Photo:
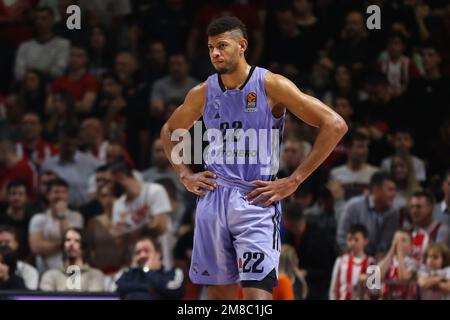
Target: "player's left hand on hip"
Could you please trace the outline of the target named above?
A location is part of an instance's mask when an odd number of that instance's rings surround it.
[[[270,205],[274,202],[279,201],[289,196],[296,190],[298,186],[296,182],[292,178],[286,177],[288,178],[278,179],[274,181],[268,181],[256,180],[251,182],[259,187],[247,194],[244,198],[250,201],[251,204],[256,204],[264,200],[265,200],[262,204],[263,207],[266,207]]]

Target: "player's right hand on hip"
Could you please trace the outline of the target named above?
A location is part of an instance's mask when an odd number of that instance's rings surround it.
[[[217,178],[216,174],[210,171],[202,171],[204,172],[194,173],[188,174],[181,178],[182,183],[183,183],[187,190],[199,196],[202,196],[206,194],[206,191],[212,191],[216,189],[217,183],[213,179]]]

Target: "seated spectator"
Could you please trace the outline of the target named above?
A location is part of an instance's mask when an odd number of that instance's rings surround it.
[[[169,57],[168,66],[169,75],[160,79],[155,81],[152,88],[150,106],[152,114],[156,119],[162,116],[164,112],[164,107],[169,100],[174,99],[182,100],[190,89],[200,82],[189,75],[189,65],[186,57],[182,54],[174,54]]]
[[[102,123],[98,118],[90,117],[83,120],[80,127],[80,142],[83,147],[85,153],[89,154],[95,158],[103,162],[106,162],[107,149],[109,145],[109,141],[105,138],[104,129]]]
[[[38,169],[44,161],[57,154],[57,149],[55,145],[46,141],[42,136],[43,128],[40,116],[36,113],[28,112],[23,115],[20,126],[21,136],[21,141],[16,144],[16,151],[18,159],[26,159],[32,162]]]
[[[11,181],[7,186],[7,202],[5,206],[0,208],[0,226],[4,225],[7,226],[14,227],[17,233],[18,239],[22,245],[18,253],[18,259],[30,259],[30,252],[28,244],[28,226],[34,212],[28,201],[26,190],[26,186],[23,182]]]
[[[0,290],[27,290],[24,280],[16,274],[17,263],[17,259],[12,249],[7,246],[0,246]]]
[[[359,195],[368,190],[369,186],[370,180],[374,173],[378,171],[379,169],[367,163],[370,139],[367,136],[357,131],[348,134],[346,138],[347,154],[348,159],[346,164],[336,167],[331,170],[331,179],[332,179],[342,184],[345,190],[345,198],[348,199],[354,196]]]
[[[410,288],[408,282],[414,279],[418,269],[418,263],[412,256],[413,243],[410,233],[404,230],[398,230],[395,234],[390,248],[386,255],[378,264],[380,268],[382,283],[382,294],[385,299],[387,298],[396,300],[400,299],[405,300],[411,298],[409,290]]]
[[[101,26],[95,26],[89,30],[89,49],[88,47],[90,64],[89,69],[89,73],[96,77],[98,79],[100,79],[102,75],[108,71],[112,61],[113,52],[108,34],[106,29]]]
[[[293,293],[292,300],[305,300],[308,295],[308,286],[299,268],[299,258],[295,250],[292,246],[285,244],[281,246],[280,260],[279,269],[279,275],[284,274],[289,281],[293,289]],[[279,291],[286,292],[286,290],[283,290],[278,286],[274,288],[273,296],[276,300]],[[277,300],[283,300],[282,298]]]
[[[435,207],[433,215],[436,220],[446,224],[446,225],[450,226],[450,168],[445,174],[443,177],[442,184],[441,186],[443,194],[443,198],[441,202],[436,204]]]
[[[172,241],[171,236],[172,228],[170,218],[171,207],[169,198],[166,191],[163,186],[155,183],[143,183],[134,178],[130,167],[123,163],[113,164],[110,169],[113,175],[114,187],[119,198],[114,202],[113,209],[113,234],[117,236],[122,236],[126,238],[126,243],[131,243],[143,232],[149,232],[161,242],[164,258],[163,265],[167,268],[172,267]]]
[[[72,227],[82,228],[83,224],[83,218],[79,213],[68,209],[68,203],[69,185],[63,180],[57,179],[48,186],[48,198],[49,204],[46,212],[35,214],[32,218],[29,225],[29,242],[31,251],[36,257],[36,266],[41,273],[46,270],[62,268],[63,264],[61,248],[61,241],[66,230]]]
[[[81,229],[74,228],[70,228],[65,231],[62,242],[63,252],[63,259],[64,263],[63,268],[54,268],[46,271],[42,276],[40,284],[40,290],[45,291],[63,292],[74,291],[93,292],[104,291],[104,278],[103,274],[100,270],[90,267],[85,258],[87,252],[86,241],[83,236]],[[80,277],[77,279],[73,279],[74,275]]]
[[[336,254],[333,243],[323,236],[323,231],[311,222],[307,221],[299,205],[294,203],[290,203],[283,212],[283,223],[285,230],[282,241],[282,243],[290,245],[294,247],[297,254],[300,258],[299,265],[300,273],[305,279],[308,285],[309,291],[307,299],[315,300],[316,299],[327,299],[328,291],[333,264]]]
[[[122,299],[156,300],[171,299],[182,299],[184,288],[183,285],[184,277],[181,269],[176,268],[165,271],[162,265],[162,251],[158,242],[149,237],[144,237],[138,239],[134,246],[131,267],[128,271],[124,272],[121,277],[117,280],[117,291]]]
[[[420,295],[422,300],[450,300],[450,249],[444,244],[431,244],[428,248],[426,252],[425,264],[421,266],[418,272],[418,284],[421,290]]]
[[[30,290],[37,290],[39,282],[39,274],[37,270],[31,265],[24,261],[18,259],[15,274],[23,279],[26,287]],[[17,257],[20,250],[20,247],[28,244],[28,240],[25,242],[19,242],[19,238],[16,230],[12,227],[5,225],[0,227],[0,247],[6,246],[10,248]]]
[[[358,97],[355,86],[353,82],[351,71],[346,65],[337,65],[334,70],[334,74],[333,81],[331,85],[331,90],[324,94],[323,101],[328,105],[332,106],[337,102],[336,98],[339,97],[347,99],[347,101],[356,101]]]
[[[391,93],[392,93],[393,97],[398,97],[404,94],[408,84],[411,79],[418,79],[420,75],[418,68],[413,60],[405,55],[406,44],[403,36],[397,32],[389,36],[386,43],[386,51],[381,54],[378,62],[380,71],[385,74],[388,80]]]
[[[40,175],[38,179],[38,186],[37,195],[35,201],[30,203],[34,212],[41,212],[45,211],[48,205],[48,201],[47,197],[48,193],[48,187],[51,182],[59,178],[54,172],[47,170],[48,171],[43,171]]]
[[[102,209],[102,213],[99,215],[94,217],[89,221],[87,229],[87,236],[92,267],[93,266],[100,269],[106,274],[110,274],[118,271],[125,263],[124,259],[126,255],[125,248],[118,238],[114,236],[112,230],[113,224],[112,215],[113,206],[115,199],[111,183],[99,186],[97,197]]]
[[[78,126],[78,121],[75,112],[75,102],[74,98],[72,94],[66,91],[60,91],[54,94],[53,93],[52,104],[52,109],[51,113],[47,113],[48,117],[45,126],[45,134],[46,138],[52,142],[58,142],[58,136],[61,131],[68,127]]]
[[[46,79],[40,71],[33,69],[28,69],[25,73],[23,79],[19,84],[17,89],[13,91],[13,93],[8,96],[5,102],[8,110],[15,110],[15,114],[21,115],[29,112],[38,114],[41,118],[45,115],[46,92]]]
[[[427,142],[429,146],[427,154],[432,155],[429,159],[428,167],[430,172],[430,176],[443,175],[450,167],[450,116],[442,122],[440,126],[440,135],[439,140],[435,141]]]
[[[0,143],[0,202],[4,202],[6,199],[6,188],[9,182],[14,181],[25,183],[27,193],[30,199],[34,201],[37,185],[37,174],[31,163],[26,159],[21,160],[17,157],[14,143],[9,140],[1,140]]]
[[[54,94],[60,91],[66,91],[71,93],[75,99],[75,110],[76,114],[84,115],[91,112],[99,91],[99,85],[96,78],[92,74],[88,73],[88,64],[89,62],[87,50],[83,47],[73,45],[70,50],[68,67],[66,75],[56,79],[51,85],[47,102],[47,112],[50,113],[54,110],[53,99],[53,94]]]
[[[126,162],[130,167],[134,168],[134,163],[131,157],[122,145],[118,143],[112,142],[108,144],[106,149],[105,162],[105,166],[99,171],[103,172],[107,171],[112,164],[122,162]],[[97,190],[97,173],[93,173],[89,178],[88,183],[88,190],[90,197],[95,197]],[[142,174],[133,168],[132,172],[133,176],[138,180],[142,182],[143,178]]]
[[[329,300],[351,300],[354,298],[359,286],[364,285],[367,278],[367,269],[369,265],[375,264],[375,259],[365,254],[364,249],[368,243],[368,230],[363,224],[353,224],[348,231],[347,236],[346,252],[335,260],[329,292]]]
[[[450,246],[450,227],[433,219],[434,198],[432,194],[426,191],[417,191],[411,196],[409,203],[409,212],[412,222],[413,256],[415,258],[420,262],[422,259],[429,244],[434,243],[442,243]]]
[[[338,222],[337,235],[337,242],[341,250],[345,252],[346,244],[346,239],[348,231],[353,224],[362,224],[367,228],[369,241],[365,251],[370,255],[376,257],[387,252],[395,231],[398,227],[399,220],[397,211],[393,207],[393,203],[396,193],[396,186],[389,174],[382,172],[378,172],[372,176],[370,183],[370,193],[367,195],[363,195],[350,199],[345,206]]]
[[[393,146],[395,150],[395,155],[401,155],[406,156],[412,160],[413,167],[417,181],[422,182],[426,181],[426,170],[424,161],[419,158],[415,156],[411,153],[414,143],[412,133],[409,129],[405,128],[397,128],[394,133],[392,141]],[[384,171],[391,172],[391,164],[393,155],[382,160],[381,167]]]
[[[76,127],[67,127],[59,133],[59,146],[60,154],[45,161],[42,166],[43,171],[49,170],[54,172],[62,179],[68,182],[70,187],[69,192],[69,204],[76,208],[88,202],[88,179],[102,163],[98,160],[77,150],[78,144],[78,131]]]
[[[417,191],[421,189],[420,185],[417,181],[411,158],[405,155],[394,155],[391,159],[390,173],[391,173],[393,181],[395,182],[397,190],[396,197],[394,201],[394,207],[400,210],[404,209],[407,205],[409,199],[415,191]]]
[[[53,35],[54,18],[53,11],[47,7],[37,8],[34,17],[34,28],[36,35],[34,39],[24,42],[19,47],[16,56],[14,68],[14,73],[16,81],[20,81],[23,77],[28,69],[36,69],[51,77],[56,77],[62,75],[67,65],[68,61],[70,43],[65,39]]]

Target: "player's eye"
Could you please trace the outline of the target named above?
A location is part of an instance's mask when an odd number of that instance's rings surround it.
[[[223,43],[218,46],[222,49],[224,49],[226,46],[226,44]]]

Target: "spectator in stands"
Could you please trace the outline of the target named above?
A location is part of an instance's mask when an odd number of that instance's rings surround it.
[[[35,170],[29,161],[25,159],[20,160],[16,154],[15,144],[9,140],[2,140],[0,143],[0,201],[6,201],[6,187],[10,181],[20,181],[26,185],[26,190],[30,200],[34,200],[37,186],[37,175]]]
[[[430,244],[426,252],[425,263],[419,270],[418,275],[418,284],[421,290],[420,296],[422,300],[448,300],[450,297],[450,249],[444,244]]]
[[[122,299],[158,300],[173,299],[182,299],[184,288],[183,285],[184,277],[181,269],[175,268],[165,271],[162,264],[162,252],[161,247],[158,242],[149,237],[142,237],[137,240],[134,246],[131,268],[122,275],[117,281],[117,290]]]
[[[45,126],[45,134],[48,139],[52,142],[58,142],[58,136],[61,130],[63,130],[68,127],[77,126],[78,124],[78,120],[75,113],[75,101],[73,95],[69,92],[65,91],[61,91],[54,94],[52,100],[52,108],[51,112],[47,110],[48,117]]]
[[[36,113],[28,112],[23,115],[20,128],[21,134],[21,142],[16,144],[17,155],[19,159],[26,159],[31,161],[37,169],[46,160],[52,156],[56,155],[57,151],[56,146],[42,138],[43,128],[40,116]]]
[[[333,264],[336,254],[333,243],[323,236],[322,231],[315,225],[306,220],[304,215],[299,205],[294,203],[290,203],[283,212],[283,224],[285,231],[282,242],[293,246],[297,254],[300,259],[299,264],[300,273],[305,279],[308,285],[308,299],[314,300],[317,299],[327,299],[330,280]]]
[[[329,292],[329,300],[351,300],[354,298],[359,286],[364,284],[367,278],[367,269],[369,265],[375,264],[375,259],[365,254],[364,250],[368,243],[368,230],[363,224],[352,224],[347,232],[346,247],[346,253],[337,258],[334,265]]]
[[[172,54],[168,60],[168,68],[169,74],[161,79],[155,81],[152,88],[150,102],[151,111],[153,116],[158,119],[163,115],[165,106],[169,100],[174,99],[182,100],[190,89],[199,83],[199,81],[189,75],[189,65],[186,57],[182,54]]]
[[[167,178],[171,180],[175,185],[179,194],[185,195],[186,191],[185,187],[181,184],[176,173],[173,169],[171,165],[164,152],[162,141],[159,137],[153,141],[152,152],[151,151],[153,165],[146,170],[142,172],[142,177],[145,182],[154,182],[160,179]],[[181,200],[184,198],[180,197],[179,199]]]
[[[63,252],[63,258],[64,264],[63,268],[54,268],[46,271],[42,276],[40,284],[40,290],[45,291],[55,291],[59,292],[76,291],[91,292],[104,291],[104,278],[103,274],[100,270],[90,267],[86,260],[85,256],[88,251],[86,247],[86,240],[83,236],[82,229],[70,228],[65,231],[62,242]],[[74,280],[74,275],[80,277]]]
[[[443,200],[435,205],[434,213],[433,214],[435,219],[450,226],[450,168],[445,174],[443,177],[442,184]]]
[[[90,155],[104,163],[106,162],[107,149],[109,145],[109,141],[105,138],[104,129],[102,123],[98,118],[90,117],[83,120],[80,127],[80,140],[81,144],[84,148],[84,152]]]
[[[356,101],[358,97],[355,86],[354,87],[351,71],[346,65],[337,65],[334,70],[334,74],[333,81],[331,85],[331,89],[325,94],[323,98],[324,102],[328,105],[336,107],[333,102],[335,101],[337,97],[340,97],[348,99],[348,101]]]
[[[386,43],[386,51],[381,54],[378,62],[380,71],[385,74],[388,80],[391,93],[394,98],[402,96],[404,94],[410,80],[419,78],[420,74],[418,69],[414,61],[405,55],[406,46],[404,37],[398,33],[394,33],[389,36]]]
[[[36,37],[29,41],[22,43],[18,49],[15,60],[14,71],[15,78],[18,82],[22,79],[28,69],[36,69],[41,71],[46,75],[53,77],[61,76],[66,68],[68,62],[70,43],[65,39],[53,35],[54,16],[53,11],[47,7],[37,8],[35,13],[34,24],[36,33]]]
[[[370,184],[370,193],[367,195],[363,195],[350,199],[345,206],[338,222],[337,237],[337,242],[341,250],[344,251],[346,247],[346,237],[351,225],[356,224],[362,224],[367,228],[369,241],[365,251],[369,254],[376,257],[387,252],[395,231],[398,227],[399,220],[397,211],[393,207],[393,203],[396,193],[396,186],[390,175],[384,172],[378,172],[371,177]]]
[[[434,198],[432,194],[426,191],[417,191],[411,196],[409,203],[409,212],[412,222],[413,253],[413,257],[421,262],[429,243],[443,243],[450,246],[450,230],[449,226],[433,219]]]
[[[115,201],[115,197],[113,192],[112,183],[106,184],[99,184],[97,199],[100,203],[102,209],[102,213],[94,217],[89,221],[87,229],[87,236],[89,247],[89,251],[92,265],[101,270],[106,274],[110,274],[118,271],[125,263],[126,253],[124,249],[126,249],[117,237],[113,236],[113,222],[112,218],[113,210],[113,205]]]
[[[164,77],[167,73],[167,58],[166,49],[162,41],[156,40],[152,40],[148,42],[146,49],[144,65],[144,71],[145,79],[149,86],[151,88],[156,80]]]
[[[305,300],[308,295],[308,286],[299,268],[299,258],[295,250],[292,246],[285,244],[281,245],[280,261],[279,270],[279,274],[284,274],[289,279],[293,289],[293,300]],[[274,287],[274,300],[277,295],[278,287]]]
[[[59,132],[59,148],[60,154],[45,161],[42,166],[42,170],[49,170],[54,172],[68,183],[70,187],[69,192],[69,204],[77,208],[88,201],[88,179],[102,163],[98,160],[77,150],[78,144],[78,131],[77,127],[67,127]]]
[[[331,179],[335,180],[343,185],[346,193],[345,197],[348,199],[353,196],[359,195],[368,190],[370,180],[373,174],[379,170],[378,168],[367,163],[370,141],[367,136],[357,131],[355,131],[346,135],[347,157],[347,163],[343,165],[333,168],[331,172]]]
[[[392,144],[395,150],[395,154],[405,156],[409,158],[412,163],[415,174],[417,181],[422,182],[426,181],[426,170],[424,161],[416,156],[412,154],[412,149],[414,145],[414,141],[412,133],[408,128],[403,127],[399,127],[394,130],[394,133],[392,139]],[[389,156],[382,160],[381,167],[384,171],[391,172],[391,164],[393,156]]]
[[[44,116],[46,99],[46,79],[40,71],[33,69],[28,69],[25,73],[23,78],[19,84],[17,89],[9,96],[5,102],[9,111],[15,110],[14,114],[21,115],[26,112],[37,113],[40,117]]]
[[[47,197],[48,193],[48,187],[50,183],[58,178],[58,177],[54,172],[50,171],[43,171],[40,175],[38,179],[38,185],[37,196],[35,201],[31,203],[34,212],[41,212],[45,211],[48,205],[48,201]]]
[[[0,246],[0,290],[27,290],[23,278],[22,278],[16,274],[17,263],[17,259],[13,251],[10,247],[6,246]]]
[[[87,49],[83,47],[73,45],[70,50],[69,62],[66,74],[53,82],[50,87],[50,94],[47,103],[47,112],[50,113],[54,110],[53,99],[53,94],[60,91],[66,91],[71,93],[75,99],[75,109],[77,114],[84,115],[90,113],[96,100],[99,89],[99,85],[96,78],[88,72],[88,65],[89,61]]]
[[[436,175],[443,175],[450,167],[450,117],[444,120],[440,126],[440,139],[427,143],[431,146],[427,149],[429,157],[429,162],[428,166],[431,176]]]
[[[380,268],[381,278],[383,282],[382,291],[383,298],[400,299],[406,299],[411,298],[409,290],[409,284],[406,282],[413,280],[418,270],[419,264],[412,256],[413,243],[410,232],[404,230],[400,230],[395,233],[392,241],[392,245],[386,255],[378,264]],[[395,283],[388,283],[390,282],[397,282]]]
[[[29,225],[29,242],[31,251],[36,257],[36,266],[40,272],[54,268],[58,269],[63,267],[61,247],[61,241],[67,229],[73,227],[82,228],[83,224],[83,218],[79,213],[68,209],[68,202],[69,186],[64,180],[56,179],[48,186],[48,198],[49,204],[46,212],[35,214],[32,218]]]
[[[0,226],[3,225],[14,227],[17,233],[18,239],[22,245],[18,253],[18,259],[29,259],[30,252],[28,244],[28,226],[33,213],[32,209],[29,204],[26,190],[26,186],[23,182],[15,181],[10,181],[7,186],[7,203],[0,211]]]
[[[89,63],[89,73],[96,77],[99,80],[103,74],[109,71],[109,66],[111,65],[113,52],[109,37],[108,38],[107,30],[101,26],[96,26],[90,29],[89,40],[89,46],[88,48],[90,65]]]
[[[171,252],[172,248],[170,212],[172,210],[169,198],[165,189],[161,185],[154,183],[143,183],[133,177],[132,172],[129,166],[122,162],[114,164],[110,167],[113,177],[116,196],[119,197],[114,203],[113,210],[113,227],[115,235],[121,235],[126,237],[128,243],[132,242],[143,232],[148,232],[158,237],[161,242],[165,261],[163,263],[166,268],[170,268],[172,264]]]
[[[393,179],[396,185],[397,190],[396,197],[394,201],[394,208],[401,209],[406,207],[409,199],[416,190],[417,192],[420,188],[420,185],[417,181],[414,170],[412,162],[412,158],[404,155],[394,155],[391,159],[391,166],[390,171]]]
[[[21,247],[28,244],[28,239],[26,239],[26,242],[19,242],[19,238],[16,229],[10,226],[6,225],[0,225],[0,247],[6,246],[10,248],[17,257]],[[38,288],[39,280],[39,273],[33,266],[22,260],[18,260],[16,269],[15,274],[23,279],[26,287],[30,290],[35,290]]]

